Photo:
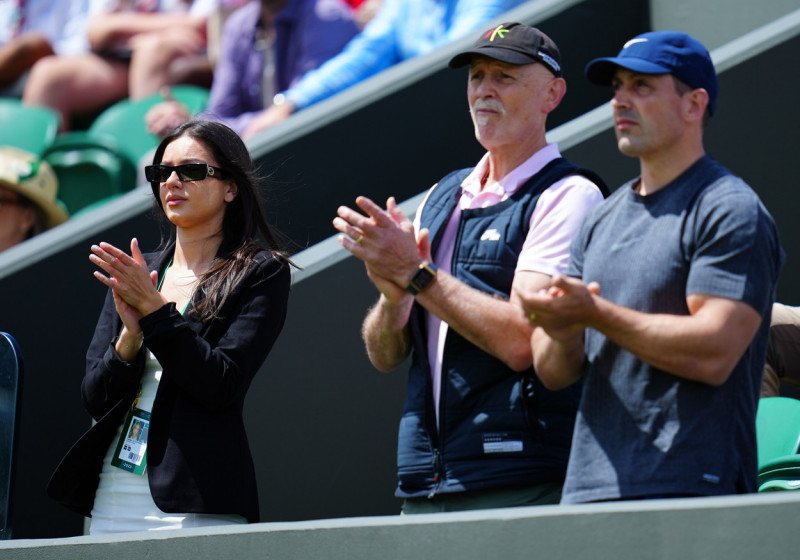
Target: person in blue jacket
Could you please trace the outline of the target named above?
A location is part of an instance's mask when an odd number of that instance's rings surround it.
[[[340,52],[359,29],[351,9],[343,0],[252,0],[231,14],[225,23],[222,35],[219,58],[215,67],[208,105],[200,117],[221,122],[242,134],[256,117],[271,104],[276,93],[297,84],[306,74]],[[170,100],[154,105],[145,116],[147,129],[158,136],[165,136],[171,129],[190,119],[189,110],[178,101]]]
[[[284,325],[290,284],[290,265],[264,218],[255,186],[254,165],[244,144],[234,131],[220,123],[195,120],[182,125],[162,141],[147,172],[157,208],[170,225],[171,239],[160,252],[144,256],[133,238],[130,254],[105,242],[92,246],[90,260],[100,268],[93,275],[110,289],[87,354],[87,369],[82,385],[83,403],[96,422],[68,453],[50,480],[49,495],[72,510],[91,517],[90,533],[193,527],[259,521],[259,508],[254,467],[242,417],[243,403],[249,387]],[[134,422],[141,425],[139,438],[127,437]]]
[[[341,53],[307,75],[296,85],[277,93],[271,106],[252,121],[243,134],[248,138],[286,119],[294,112],[315,104],[400,62],[429,52],[478,28],[489,20],[521,4],[525,0],[383,0],[377,14],[356,37],[352,39]]]

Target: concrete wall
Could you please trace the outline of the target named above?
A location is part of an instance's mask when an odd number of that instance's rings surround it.
[[[192,529],[96,537],[0,542],[0,556],[5,560],[136,560],[154,558],[216,560],[220,558],[286,560],[402,560],[435,558],[440,560],[533,559],[561,560],[592,559],[636,560],[649,559],[712,560],[796,559],[800,545],[797,520],[800,516],[800,492],[735,497],[625,502],[575,506],[551,506],[411,516],[396,516],[250,525],[228,529]]]
[[[650,0],[651,22],[653,30],[678,30],[686,32],[701,40],[709,49],[713,49],[800,7],[797,0],[763,0],[759,1],[737,0]]]

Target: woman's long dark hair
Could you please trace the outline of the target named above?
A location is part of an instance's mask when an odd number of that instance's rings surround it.
[[[226,299],[241,281],[257,253],[266,249],[276,258],[288,264],[292,264],[280,246],[273,230],[265,219],[259,194],[256,187],[258,180],[254,164],[244,143],[234,131],[221,123],[201,120],[190,120],[177,128],[161,141],[154,154],[153,164],[161,163],[165,149],[173,141],[186,135],[201,142],[212,152],[218,166],[225,171],[227,180],[231,180],[236,184],[238,192],[234,200],[227,204],[222,226],[223,243],[228,250],[225,255],[218,256],[206,273],[201,276],[196,292],[202,295],[194,311],[201,321],[217,317]],[[165,217],[159,195],[160,183],[152,181],[151,185],[160,216]],[[162,236],[162,251],[175,239],[175,227],[170,224],[168,236]]]

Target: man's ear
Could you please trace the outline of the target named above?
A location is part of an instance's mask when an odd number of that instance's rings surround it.
[[[557,77],[549,82],[549,95],[543,108],[548,114],[557,108],[566,93],[567,87],[566,82],[562,77]]]
[[[709,96],[706,90],[702,88],[698,88],[687,93],[684,97],[686,104],[684,114],[688,122],[699,121],[703,120],[709,101]]]

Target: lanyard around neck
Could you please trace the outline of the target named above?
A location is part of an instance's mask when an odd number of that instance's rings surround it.
[[[163,272],[159,279],[157,286],[157,291],[161,292],[160,291],[165,277],[167,272],[173,261],[173,257],[172,256],[164,268]],[[185,313],[191,301],[194,294],[193,290],[192,293],[181,311],[182,316]]]

